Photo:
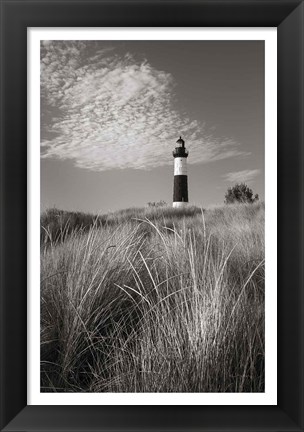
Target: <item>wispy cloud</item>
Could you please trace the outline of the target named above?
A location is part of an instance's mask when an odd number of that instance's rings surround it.
[[[170,73],[158,70],[146,61],[138,61],[129,53],[119,57],[112,48],[101,49],[97,42],[43,41],[41,47],[41,82],[42,116],[41,120],[42,158],[72,159],[77,166],[97,171],[120,168],[150,169],[154,167],[172,163],[171,150],[180,133],[185,139],[191,155],[188,163],[198,163],[228,158],[244,154],[233,140],[215,137],[209,133],[205,125],[183,115],[173,108],[175,81]]]
[[[260,174],[260,169],[254,169],[252,170],[247,170],[232,172],[227,173],[222,176],[223,177],[225,181],[233,183],[250,182]]]

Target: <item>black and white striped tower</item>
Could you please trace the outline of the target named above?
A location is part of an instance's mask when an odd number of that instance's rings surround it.
[[[187,206],[188,202],[188,192],[187,169],[187,162],[188,152],[185,147],[185,142],[181,137],[176,142],[177,146],[173,152],[174,162],[174,182],[173,203],[173,207],[178,208],[182,207]]]

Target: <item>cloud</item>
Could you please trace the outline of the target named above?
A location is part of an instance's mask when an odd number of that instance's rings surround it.
[[[255,169],[251,170],[246,170],[234,172],[230,172],[221,176],[223,177],[225,181],[233,183],[251,182],[254,178],[260,174],[260,169]]]
[[[207,129],[206,125],[187,117],[173,108],[175,81],[170,73],[156,69],[146,61],[138,61],[129,53],[119,57],[110,46],[100,50],[100,43],[93,41],[43,41],[41,45],[41,104],[42,108],[41,121],[41,158],[72,159],[76,166],[97,171],[119,168],[150,169],[155,167],[172,163],[172,149],[179,135],[183,136],[190,151],[189,163],[199,163],[228,158],[244,154],[233,140],[222,138],[215,138]]]

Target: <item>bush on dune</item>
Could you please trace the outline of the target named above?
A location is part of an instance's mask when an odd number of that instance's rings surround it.
[[[264,206],[258,203],[248,205],[231,205],[203,211],[195,207],[181,210],[164,207],[128,210],[107,215],[103,224],[92,223],[87,230],[74,228],[66,237],[60,236],[49,245],[42,246],[41,263],[41,391],[133,392],[264,392]]]

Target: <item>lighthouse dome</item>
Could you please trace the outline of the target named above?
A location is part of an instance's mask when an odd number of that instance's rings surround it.
[[[177,146],[176,146],[174,151],[173,152],[173,156],[174,158],[178,157],[182,157],[187,158],[188,156],[188,152],[186,148],[185,147],[185,141],[180,137],[176,142]]]
[[[178,140],[175,142],[179,145],[177,146],[184,147],[185,142],[181,137],[181,135]]]

